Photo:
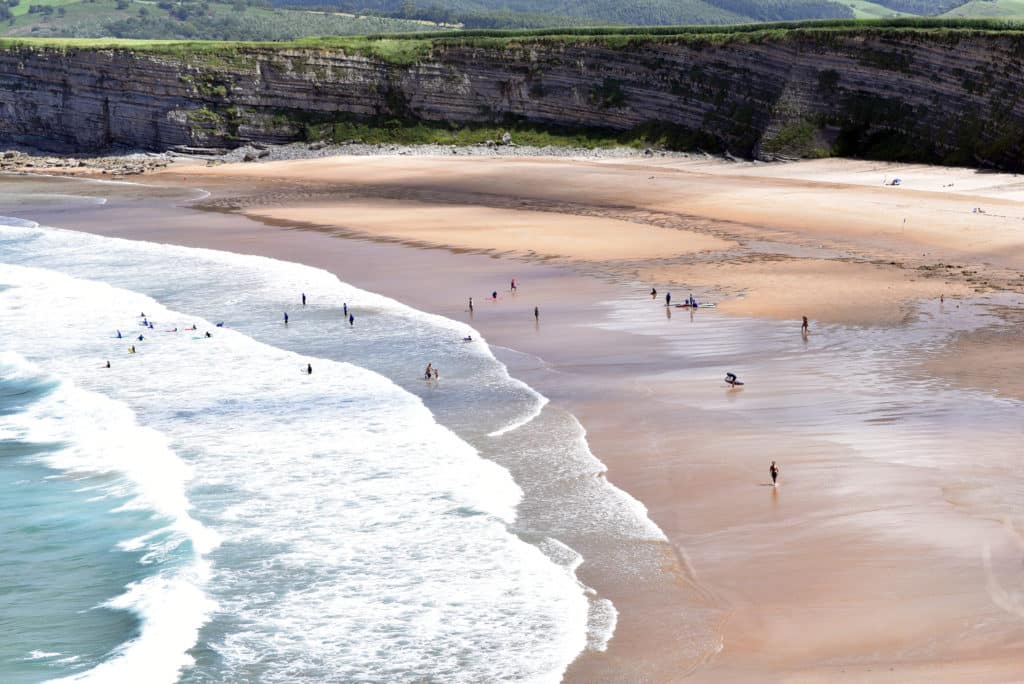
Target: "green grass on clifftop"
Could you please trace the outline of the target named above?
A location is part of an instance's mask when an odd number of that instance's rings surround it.
[[[175,40],[42,38],[0,37],[0,49],[23,48],[70,50],[80,49],[127,50],[185,57],[199,53],[220,53],[230,61],[241,51],[265,49],[314,49],[337,50],[374,57],[395,64],[410,64],[428,55],[432,49],[455,46],[464,46],[497,49],[540,43],[598,45],[615,49],[629,49],[648,42],[721,44],[733,41],[758,42],[784,39],[793,34],[819,35],[898,34],[920,33],[924,35],[1024,32],[1024,23],[992,19],[943,19],[897,18],[880,20],[837,20],[806,22],[786,22],[728,26],[581,28],[526,30],[485,30],[307,38],[290,41],[189,41]]]

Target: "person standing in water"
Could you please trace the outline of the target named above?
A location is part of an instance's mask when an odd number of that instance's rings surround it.
[[[288,325],[289,317],[286,311],[283,315],[284,325],[286,326]]]
[[[469,312],[473,314],[474,309],[473,302],[473,298],[469,296]]]
[[[779,468],[774,460],[771,463],[769,471],[772,479],[772,485],[777,487],[777,480],[779,473]]]
[[[304,292],[303,294],[302,292],[301,297],[302,306],[306,307],[306,296]]]
[[[809,331],[809,322],[807,317],[803,315],[802,320],[801,332],[803,335],[807,335]]]
[[[116,338],[118,339],[122,339],[122,335],[120,330],[117,330],[116,333]]]
[[[111,369],[111,365],[109,361],[109,360],[106,361],[106,365],[105,367],[109,369],[110,367]]]
[[[306,368],[307,375],[311,375],[312,373],[311,363],[307,363],[307,370]]]
[[[666,293],[665,302],[666,300],[666,307],[670,306],[671,300],[671,293],[669,292],[670,293]]]
[[[535,320],[539,322],[539,307],[535,306],[534,312]]]
[[[433,370],[432,363],[428,363],[425,370],[424,377],[425,380],[430,380],[433,375]]]
[[[348,312],[347,303],[344,303],[343,306],[343,316],[347,316],[348,314]]]
[[[497,291],[493,291],[492,294],[492,300],[496,301],[498,297],[498,295]]]
[[[511,288],[510,288],[513,293],[516,292],[517,288],[516,282],[514,278],[511,281]]]
[[[657,291],[656,289],[652,287],[650,294],[652,299],[655,299],[657,295]]]
[[[354,316],[351,314],[349,314],[348,318],[350,325],[350,326],[354,326]]]

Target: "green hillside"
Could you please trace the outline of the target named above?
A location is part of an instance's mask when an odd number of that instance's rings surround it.
[[[1024,0],[973,0],[947,12],[942,16],[957,18],[1024,18]]]
[[[285,40],[324,35],[359,35],[444,29],[437,24],[420,21],[372,16],[361,16],[274,8],[262,5],[261,0],[235,0],[231,2],[208,0],[182,2],[117,0],[14,0],[19,3],[11,7],[0,35],[10,36],[99,38],[105,37],[160,39],[247,40],[254,41]]]

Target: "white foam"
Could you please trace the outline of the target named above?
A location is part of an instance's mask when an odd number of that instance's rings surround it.
[[[307,359],[165,308],[142,295],[36,268],[8,267],[0,277],[11,288],[0,291],[0,324],[11,333],[10,345],[53,370],[134,409],[152,432],[148,449],[167,448],[154,435],[165,434],[178,453],[186,455],[203,490],[218,493],[196,499],[204,520],[224,538],[232,561],[215,565],[209,583],[222,612],[238,622],[209,645],[221,655],[214,678],[288,682],[297,678],[392,679],[418,672],[446,681],[558,681],[567,664],[586,646],[587,600],[571,574],[507,531],[522,493],[503,468],[483,459],[454,433],[437,424],[422,402],[375,372],[318,358],[314,377],[300,373]],[[210,610],[174,579],[159,575],[135,585],[112,605],[140,611],[146,624],[138,643],[103,666],[130,669],[156,655],[163,642],[162,673],[187,665],[181,646],[194,637],[193,623],[176,621],[163,607],[194,604]],[[156,321],[186,320],[215,331],[214,338],[193,340],[190,334],[156,334],[136,344],[138,354],[126,355],[127,340],[110,340],[110,330],[124,327],[143,310]],[[139,486],[162,510],[187,511],[188,501],[147,486],[147,472],[138,472]],[[153,481],[179,482],[190,474],[167,466]],[[97,449],[106,445],[102,428],[88,437]],[[106,669],[96,668],[89,677],[111,677]],[[103,256],[79,252],[78,263]],[[103,358],[113,358],[111,370],[101,367]],[[150,542],[133,538],[128,546]]]

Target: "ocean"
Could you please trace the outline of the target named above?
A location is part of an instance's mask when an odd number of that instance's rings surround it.
[[[548,407],[546,398],[511,376],[475,329],[354,287],[319,269],[261,257],[101,237],[5,217],[0,222],[0,518],[4,541],[5,640],[0,641],[0,681],[233,682],[555,682],[584,649],[603,650],[615,629],[616,608],[574,574],[583,559],[572,546],[587,535],[661,542],[664,537],[639,503],[606,482],[575,417]],[[422,379],[427,362],[439,369],[438,380]]]

